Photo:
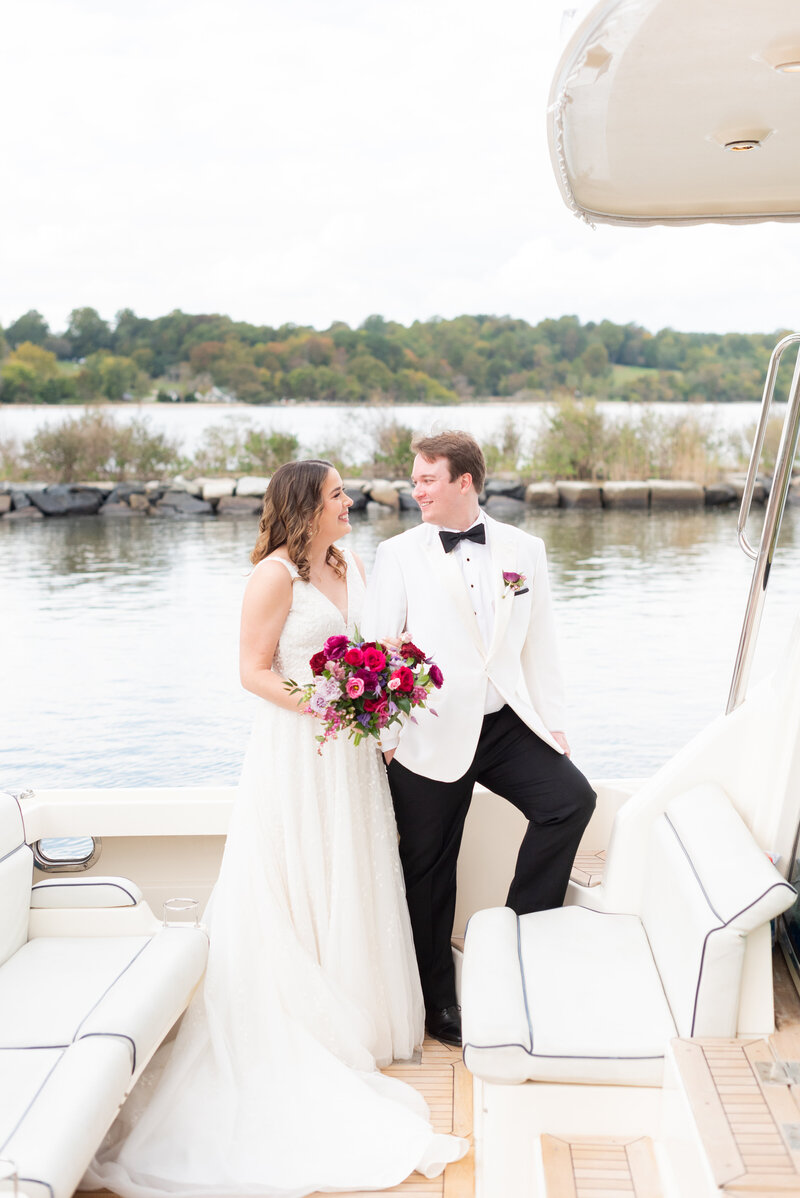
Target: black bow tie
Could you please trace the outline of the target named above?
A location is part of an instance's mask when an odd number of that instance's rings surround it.
[[[463,540],[467,540],[482,544],[486,544],[485,524],[479,523],[464,532],[453,532],[444,530],[440,530],[439,535],[445,552],[448,553],[452,551],[456,544]]]

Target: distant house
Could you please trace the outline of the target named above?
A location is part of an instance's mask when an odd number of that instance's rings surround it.
[[[214,385],[205,391],[197,391],[196,394],[198,402],[213,403],[238,403],[236,395],[226,392]]]

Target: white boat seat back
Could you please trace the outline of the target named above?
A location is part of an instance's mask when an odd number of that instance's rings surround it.
[[[18,802],[13,796],[0,792],[0,966],[27,941],[31,889],[33,877],[33,855],[25,840],[24,826]]]
[[[757,845],[722,790],[705,785],[671,801],[654,823],[645,857],[645,883],[639,909],[612,913],[571,906],[517,916],[505,907],[476,912],[467,929],[462,979],[464,1059],[471,1072],[494,1084],[531,1081],[660,1086],[667,1044],[675,1036],[735,1037],[747,937],[791,905],[797,895]]]
[[[791,905],[796,894],[756,844],[743,821],[720,788],[706,785],[672,800],[651,830],[640,915],[680,1036],[736,1036],[746,936]]]

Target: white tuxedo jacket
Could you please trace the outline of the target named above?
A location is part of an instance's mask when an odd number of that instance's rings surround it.
[[[360,630],[365,640],[398,635],[406,628],[412,640],[439,665],[445,679],[441,690],[432,694],[430,702],[438,716],[426,710],[416,715],[417,723],[405,722],[396,753],[397,760],[415,773],[443,782],[455,781],[467,771],[475,753],[484,714],[486,688],[489,679],[505,701],[540,738],[561,752],[549,729],[562,730],[565,725],[565,699],[555,633],[544,543],[538,538],[486,516],[486,530],[494,577],[494,628],[490,647],[485,648],[459,564],[453,553],[445,554],[436,526],[422,524],[380,544],[365,601]],[[503,584],[503,571],[524,574],[527,593],[515,593]]]

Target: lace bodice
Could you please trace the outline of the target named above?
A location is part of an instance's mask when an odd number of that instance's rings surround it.
[[[312,584],[303,581],[292,563],[281,559],[293,578],[292,604],[281,634],[273,662],[273,669],[284,677],[293,679],[301,685],[311,681],[309,661],[312,655],[320,650],[330,635],[347,635],[353,638],[363,604],[364,584],[352,553],[347,549],[342,549],[347,565],[347,587],[348,609],[346,623],[337,606]]]

